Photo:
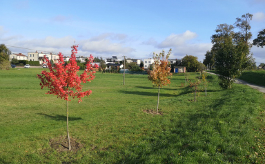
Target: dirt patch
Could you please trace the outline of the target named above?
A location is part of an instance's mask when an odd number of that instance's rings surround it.
[[[69,139],[65,136],[61,136],[59,137],[50,139],[50,145],[53,149],[57,150],[57,152],[69,151],[68,140]],[[71,151],[73,152],[77,152],[79,149],[83,148],[83,145],[74,138],[70,138],[71,147]]]
[[[148,109],[142,111],[149,114],[163,115],[163,114],[159,108],[158,110],[158,114],[156,110]]]

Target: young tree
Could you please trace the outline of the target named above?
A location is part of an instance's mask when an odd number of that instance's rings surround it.
[[[67,134],[68,138],[69,150],[71,150],[70,138],[69,134],[68,121],[68,101],[71,101],[69,97],[75,98],[75,97],[79,98],[79,104],[82,100],[80,99],[85,96],[89,96],[92,92],[91,90],[86,91],[82,91],[82,87],[81,82],[85,83],[91,81],[96,77],[94,76],[95,72],[93,69],[91,64],[93,61],[93,57],[91,54],[87,63],[85,71],[80,76],[76,75],[79,70],[79,66],[77,66],[76,57],[77,51],[77,47],[79,47],[75,45],[73,46],[72,47],[72,52],[71,56],[70,61],[66,66],[63,59],[63,55],[59,52],[59,59],[58,63],[55,63],[54,67],[52,67],[51,62],[45,57],[44,56],[44,60],[47,64],[49,69],[49,72],[45,71],[45,70],[41,72],[42,73],[37,75],[38,77],[41,81],[40,85],[42,90],[45,87],[49,88],[49,91],[45,94],[50,94],[57,95],[57,98],[60,98],[66,100],[67,116]]]
[[[144,64],[143,61],[141,61],[140,66],[141,70],[142,69],[144,68]]]
[[[257,38],[253,40],[253,45],[257,46],[258,48],[259,46],[263,48],[264,45],[265,47],[265,29],[263,29],[263,30],[259,32]]]
[[[206,68],[204,64],[200,62],[198,62],[197,67],[197,71],[200,72],[200,76]]]
[[[149,73],[148,79],[152,81],[153,85],[154,86],[158,87],[158,95],[157,108],[157,112],[158,114],[159,98],[160,92],[160,88],[169,84],[170,84],[170,79],[168,79],[168,76],[171,76],[170,69],[171,71],[170,65],[168,61],[168,59],[170,55],[172,50],[170,49],[167,55],[165,55],[165,51],[164,50],[159,54],[155,54],[154,52],[153,57],[154,61],[152,69]]]

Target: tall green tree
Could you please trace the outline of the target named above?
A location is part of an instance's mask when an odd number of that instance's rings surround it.
[[[265,63],[260,63],[260,65],[258,67],[263,69],[265,65]]]
[[[253,45],[257,46],[258,48],[259,46],[263,48],[264,45],[265,47],[265,29],[264,29],[258,33],[257,38],[256,37],[253,41]]]
[[[0,47],[0,69],[5,70],[9,69],[10,67],[9,56],[11,53],[11,51],[3,44],[1,44]]]
[[[101,56],[99,59],[99,57],[95,57],[94,60],[94,62],[100,62],[104,61]]]
[[[107,66],[106,65],[105,61],[103,60],[101,60],[100,65],[100,69],[102,73],[105,72]]]
[[[1,44],[0,47],[0,62],[5,60],[9,60],[9,56],[11,53],[11,51],[3,44]]]
[[[231,88],[233,83],[235,80],[235,78],[239,76],[243,68],[244,62],[245,62],[244,57],[247,56],[248,52],[248,48],[249,48],[247,44],[246,45],[244,40],[240,41],[242,42],[236,41],[234,39],[234,33],[228,33],[224,35],[222,35],[217,38],[215,38],[211,41],[214,43],[213,47],[215,47],[215,53],[216,51],[215,58],[215,68],[218,74],[219,74],[220,84],[221,87],[227,89],[227,88]]]
[[[252,33],[250,32],[251,26],[250,27],[250,22],[252,19],[253,15],[249,13],[247,13],[243,15],[242,14],[241,18],[236,18],[235,26],[241,31],[237,32],[236,32],[234,37],[239,40],[241,40],[242,39],[247,45],[248,43],[248,42],[251,38],[252,37]]]
[[[215,56],[213,52],[211,51],[207,51],[205,55],[205,60],[204,58],[203,63],[206,67],[207,66],[211,69],[214,65],[215,62],[214,57]]]
[[[198,58],[194,56],[190,55],[186,55],[182,60],[182,64],[184,67],[185,65],[188,72],[193,72],[197,71],[197,67],[199,62],[198,63]]]

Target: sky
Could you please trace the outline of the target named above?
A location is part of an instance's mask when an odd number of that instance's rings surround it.
[[[91,54],[95,57],[109,58],[114,56],[138,59],[153,58],[153,52],[158,53],[163,50],[167,52],[171,47],[172,51],[169,59],[180,59],[187,55],[192,55],[198,57],[198,61],[203,62],[206,52],[212,48],[211,37],[215,32],[217,25],[225,23],[233,25],[236,21],[236,19],[247,13],[254,14],[251,23],[252,40],[256,38],[259,31],[265,29],[265,0],[162,0],[54,0],[1,0],[0,40],[0,44],[4,44],[14,53],[22,53],[26,55],[29,52],[48,52],[57,53],[61,52],[66,56],[70,56],[71,52],[71,46],[75,44],[79,45],[77,56],[84,56],[88,57]],[[251,50],[257,64],[261,63],[265,63],[265,48],[253,46]]]

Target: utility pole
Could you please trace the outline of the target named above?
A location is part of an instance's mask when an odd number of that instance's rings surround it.
[[[125,85],[125,57],[127,56],[123,56],[124,58],[124,67],[123,80],[123,85]]]

